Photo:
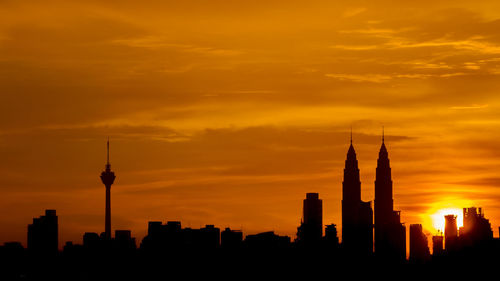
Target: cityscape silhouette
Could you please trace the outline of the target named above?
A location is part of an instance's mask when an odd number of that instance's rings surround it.
[[[490,222],[484,215],[482,208],[470,207],[463,208],[463,226],[458,228],[456,214],[445,215],[445,226],[444,235],[438,234],[432,237],[432,254],[421,224],[410,224],[409,229],[409,251],[407,259],[406,226],[400,220],[400,211],[393,211],[393,190],[388,151],[383,137],[376,168],[375,191],[375,212],[372,212],[371,202],[362,202],[360,172],[352,139],[346,157],[342,189],[342,229],[341,242],[335,224],[323,224],[323,202],[318,193],[307,193],[303,203],[303,213],[296,237],[281,236],[272,231],[246,235],[240,230],[226,228],[222,231],[214,225],[207,225],[198,229],[183,227],[181,221],[148,221],[147,226],[147,235],[137,243],[130,230],[115,230],[113,236],[111,230],[111,199],[110,188],[116,178],[109,160],[109,139],[107,143],[107,162],[100,178],[106,189],[105,202],[105,224],[103,233],[87,232],[83,233],[83,244],[75,244],[71,241],[66,242],[62,250],[58,246],[58,218],[56,210],[47,209],[44,215],[34,218],[27,228],[27,249],[19,242],[6,242],[0,249],[0,257],[4,268],[1,273],[5,280],[71,279],[88,280],[105,277],[115,279],[160,278],[170,270],[194,270],[193,276],[203,276],[203,271],[209,270],[234,274],[248,271],[257,272],[272,272],[281,276],[294,276],[290,268],[300,267],[305,272],[322,267],[341,272],[350,268],[363,268],[375,270],[390,266],[393,272],[435,272],[450,266],[478,266],[493,265],[500,260],[500,238],[494,237]],[[154,269],[165,268],[167,272]]]
[[[397,279],[464,280],[496,279],[500,249],[500,0],[431,0],[409,1],[379,0],[188,0],[119,0],[0,0],[0,280],[175,280],[179,279],[322,280],[386,280]]]

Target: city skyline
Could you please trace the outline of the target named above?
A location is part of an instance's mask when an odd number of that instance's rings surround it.
[[[145,221],[174,220],[196,229],[209,223],[254,234],[272,229],[281,235],[296,236],[304,193],[317,192],[323,201],[323,222],[336,224],[342,234],[342,183],[351,125],[360,173],[361,201],[374,201],[374,182],[383,125],[391,163],[394,209],[401,211],[401,222],[421,225],[427,234],[436,234],[436,228],[444,229],[444,215],[454,212],[460,225],[463,207],[481,206],[494,227],[500,224],[500,142],[500,99],[498,93],[500,86],[500,2],[491,0],[465,1],[440,0],[398,4],[388,0],[368,1],[241,1],[123,1],[119,3],[90,0],[3,1],[0,7],[0,227],[0,241],[26,241],[26,224],[47,209],[58,210],[61,241],[80,241],[84,231],[102,232],[105,188],[98,177],[106,161],[106,137],[112,140],[111,160],[118,177],[111,190],[112,228],[131,230],[139,240],[146,235]]]
[[[69,277],[77,277],[83,280],[93,280],[97,277],[110,276],[132,279],[165,277],[165,272],[157,269],[164,268],[176,270],[195,270],[210,268],[215,272],[235,273],[251,269],[259,274],[263,268],[267,274],[287,275],[291,268],[294,276],[299,272],[310,273],[311,269],[326,268],[321,272],[367,270],[371,276],[378,275],[388,277],[400,275],[402,270],[425,275],[436,274],[454,275],[448,269],[452,266],[470,266],[474,272],[495,266],[499,262],[500,238],[493,236],[491,224],[480,207],[463,208],[463,227],[457,227],[457,215],[447,215],[444,235],[432,236],[432,255],[421,224],[410,224],[409,229],[409,260],[406,253],[406,243],[400,240],[401,233],[399,222],[399,212],[394,212],[393,216],[386,216],[390,207],[384,197],[378,196],[377,221],[375,228],[375,251],[366,251],[366,236],[365,219],[350,222],[349,243],[339,243],[338,232],[335,224],[326,224],[323,236],[322,200],[317,193],[307,193],[303,203],[303,214],[300,225],[297,229],[297,237],[293,242],[290,237],[277,234],[273,231],[244,235],[242,231],[227,228],[223,230],[213,225],[198,228],[184,227],[180,221],[148,221],[147,234],[138,245],[130,230],[115,230],[115,235],[111,238],[109,224],[110,220],[106,219],[105,230],[101,234],[85,231],[81,245],[67,240],[62,251],[58,249],[59,225],[56,210],[45,210],[45,215],[33,218],[33,223],[28,225],[28,247],[24,248],[19,242],[9,242],[0,246],[0,258],[6,266],[1,273],[2,277],[10,279],[44,280],[48,278],[55,280],[65,280]],[[387,191],[387,166],[386,151],[383,143],[379,165],[378,193]],[[349,208],[350,203],[365,203],[346,196],[344,210],[356,212],[356,208]],[[106,200],[106,217],[109,218],[109,195],[107,191]],[[388,266],[391,270],[373,271]],[[208,274],[203,270],[203,277]],[[361,231],[358,236],[355,231]]]
[[[388,150],[385,145],[385,135],[382,129],[381,145],[377,162],[377,178],[375,182],[375,194],[379,194],[379,207],[372,209],[372,202],[377,206],[375,198],[367,202],[361,201],[361,192],[360,172],[353,142],[353,133],[351,127],[350,138],[350,144],[347,152],[342,187],[343,204],[341,227],[337,227],[338,221],[323,221],[323,205],[318,193],[308,192],[303,202],[303,212],[296,235],[286,235],[300,244],[311,247],[324,238],[322,229],[331,225],[335,228],[335,234],[339,230],[337,243],[341,243],[346,250],[363,256],[376,251],[378,243],[379,255],[397,259],[410,257],[412,227],[418,227],[418,232],[426,236],[425,245],[430,249],[437,246],[432,244],[435,235],[445,237],[449,236],[448,232],[450,228],[456,237],[464,224],[463,219],[459,224],[457,217],[461,214],[449,209],[440,209],[441,215],[448,228],[439,229],[434,233],[424,232],[421,222],[406,223],[400,221],[401,211],[393,211],[393,184]],[[126,232],[130,240],[133,231],[129,230],[112,229],[111,220],[111,196],[110,189],[116,177],[111,170],[110,157],[110,142],[109,137],[106,143],[106,163],[105,168],[100,177],[106,188],[105,203],[105,224],[102,232],[93,232],[100,235],[102,239],[111,241],[113,232],[119,233]],[[466,217],[466,210],[476,213],[476,209],[473,205],[461,208],[462,218]],[[243,227],[238,230],[244,235],[249,237],[265,233],[270,230],[257,233],[243,233]],[[59,245],[65,245],[69,242],[76,243],[80,241],[73,241],[59,240]],[[351,229],[348,233],[343,231],[346,221]],[[381,223],[374,223],[377,211]],[[55,210],[48,209],[45,213],[55,215]],[[29,225],[28,232],[27,246],[29,247],[30,242]],[[481,206],[478,213],[484,217]],[[92,232],[86,232],[82,240],[85,244],[85,235]],[[350,237],[349,241],[343,240],[346,236]],[[404,253],[397,253],[400,248]],[[214,225],[206,225],[206,227],[214,227]],[[378,232],[383,234],[377,234],[376,229],[380,229]],[[450,248],[446,243],[444,248]],[[489,225],[492,235],[493,229]],[[372,241],[367,244],[366,239]],[[274,228],[269,231],[275,232]],[[445,242],[450,243],[448,238]],[[436,216],[431,219],[436,220]],[[226,230],[231,228],[226,226]],[[403,244],[399,244],[401,240]]]

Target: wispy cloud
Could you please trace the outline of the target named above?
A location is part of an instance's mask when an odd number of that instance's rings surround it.
[[[361,82],[384,83],[388,82],[394,79],[426,79],[435,77],[440,78],[445,78],[457,76],[467,75],[466,73],[460,72],[456,72],[454,73],[435,74],[419,73],[397,74],[330,74],[325,74],[326,77],[337,79],[343,81]]]
[[[336,49],[351,50],[358,51],[362,51],[371,50],[380,49],[380,46],[378,45],[342,45],[339,44],[335,45],[331,45],[330,48]]]
[[[453,67],[444,62],[435,63],[431,63],[427,62],[415,61],[417,62],[410,62],[413,68],[418,69],[452,69]]]
[[[489,42],[482,40],[483,38],[479,36],[475,36],[468,39],[462,40],[452,40],[445,38],[427,41],[418,42],[414,42],[406,40],[402,38],[395,38],[389,42],[386,43],[382,46],[390,49],[413,48],[441,47],[450,47],[454,49],[461,50],[465,50],[488,54],[500,54],[500,45]]]
[[[341,34],[358,34],[367,35],[375,37],[386,38],[393,38],[395,33],[396,34],[401,32],[404,30],[400,29],[384,28],[366,27],[368,28],[359,29],[343,30],[337,31]]]
[[[344,81],[363,82],[381,83],[386,82],[394,78],[391,75],[375,74],[355,75],[357,74],[334,74],[328,73],[330,74],[325,74],[326,77],[332,78]]]
[[[159,48],[179,48],[183,49],[188,48],[192,48],[192,46],[183,44],[167,42],[163,37],[159,36],[146,36],[142,37],[126,38],[118,39],[114,39],[109,41],[109,43],[114,44],[127,46],[131,47],[142,48],[148,48],[152,49]]]
[[[366,11],[367,9],[364,7],[357,7],[355,8],[351,8],[344,11],[342,15],[344,18],[348,18],[353,17],[362,13]]]
[[[462,106],[454,106],[449,108],[452,109],[457,110],[461,110],[478,109],[483,109],[488,107],[488,105],[486,104],[482,105],[478,105]]]
[[[382,43],[366,45],[367,44],[341,44],[331,45],[330,48],[358,51],[381,50],[415,49],[420,48],[443,48],[448,47],[457,50],[472,51],[487,54],[500,54],[500,45],[486,41],[484,38],[475,36],[464,40],[454,40],[444,37],[439,39],[420,41],[412,41],[407,38],[396,35],[398,31],[387,29],[367,29],[365,30],[359,30],[343,31],[346,33],[355,33],[378,37],[382,37],[387,39],[387,41]]]
[[[144,37],[132,38],[118,39],[114,39],[108,42],[112,44],[122,45],[136,48],[159,49],[174,49],[183,52],[203,54],[219,56],[233,56],[242,54],[244,52],[240,50],[218,48],[203,46],[199,46],[188,44],[182,44],[169,42],[167,39],[162,36],[146,36]]]

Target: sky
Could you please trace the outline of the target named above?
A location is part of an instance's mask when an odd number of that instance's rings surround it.
[[[438,232],[432,219],[440,210],[482,207],[497,237],[500,223],[500,93],[500,1],[356,1],[303,1],[287,0],[241,1],[202,0],[184,1],[0,1],[0,241],[26,241],[27,225],[47,209],[56,209],[59,217],[59,241],[81,243],[83,232],[103,232],[105,190],[98,176],[105,166],[107,137],[111,143],[111,165],[118,178],[112,188],[112,229],[130,229],[139,242],[146,233],[148,221],[182,221],[182,226],[196,228],[209,224],[243,230],[245,235],[271,230],[294,238],[301,218],[302,204],[306,192],[318,192],[323,200],[324,224],[336,223],[341,233],[341,190],[343,170],[352,126],[354,144],[360,165],[363,201],[374,200],[374,175],[383,125],[394,180],[394,203],[405,224],[421,223],[429,236]]]

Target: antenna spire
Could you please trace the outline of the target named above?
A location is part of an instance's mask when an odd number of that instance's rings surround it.
[[[109,138],[108,136],[107,145],[107,165],[111,164],[109,162]]]
[[[109,138],[108,136],[107,145],[107,163],[105,166],[105,170],[101,173],[100,177],[102,182],[106,188],[106,194],[105,217],[105,229],[104,236],[106,240],[110,240],[111,238],[111,197],[110,190],[113,183],[116,177],[113,171],[111,171],[111,166],[109,162]]]
[[[385,139],[384,126],[382,126],[382,127],[382,142],[383,144]]]
[[[350,137],[350,142],[352,146],[353,133],[352,130],[352,124],[351,126]]]

